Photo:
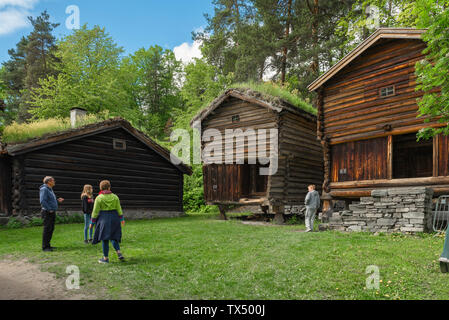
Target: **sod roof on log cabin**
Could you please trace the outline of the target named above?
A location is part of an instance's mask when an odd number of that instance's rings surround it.
[[[288,111],[302,116],[312,121],[316,121],[316,115],[317,111],[314,107],[298,98],[294,99],[296,103],[293,101],[279,97],[281,96],[269,94],[265,92],[255,90],[251,88],[243,87],[237,87],[228,89],[205,108],[202,109],[191,121],[191,126],[193,126],[195,122],[202,121],[210,115],[223,103],[229,98],[232,97],[239,99],[265,107],[277,112]],[[292,96],[294,95],[283,89],[283,92]]]
[[[114,118],[107,120],[87,125],[77,128],[54,133],[46,134],[40,137],[20,143],[12,144],[14,143],[4,144],[0,145],[0,154],[7,154],[11,156],[15,156],[56,145],[94,135],[122,128],[123,129],[152,150],[171,163],[171,155],[170,151],[160,145],[147,136],[147,135],[133,127],[129,122],[121,118]],[[173,164],[177,169],[186,174],[191,175],[192,171],[191,167],[182,163],[178,165]]]

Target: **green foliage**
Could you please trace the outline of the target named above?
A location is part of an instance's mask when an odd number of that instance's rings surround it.
[[[338,36],[343,37],[345,41],[340,48],[346,53],[353,49],[356,45],[366,38],[379,27],[416,27],[416,11],[415,9],[416,1],[412,0],[356,0],[351,9],[338,23],[337,32]],[[369,12],[370,7],[377,11],[377,17],[373,12]]]
[[[335,26],[341,18],[346,16],[355,0],[345,0],[341,1],[329,0],[312,1],[286,0],[214,0],[215,12],[213,17],[207,16],[208,24],[204,31],[194,34],[195,39],[203,41],[202,52],[207,61],[221,70],[225,76],[232,73],[236,82],[261,81],[269,78],[274,81],[279,81],[284,84],[293,78],[299,79],[291,89],[297,89],[303,98],[312,97],[306,88],[319,74],[341,58],[342,52],[338,48],[346,39],[335,35]]]
[[[17,219],[13,217],[11,218],[10,218],[6,226],[7,229],[18,229],[23,227],[25,225],[22,222]]]
[[[446,126],[436,129],[429,128],[421,131],[418,136],[426,139],[439,134],[449,135],[449,128],[447,124],[449,121],[449,34],[449,0],[440,1],[434,0],[419,0],[417,3],[416,12],[418,16],[418,28],[428,28],[422,39],[427,43],[427,47],[424,52],[426,54],[426,58],[416,64],[417,84],[416,90],[425,91],[425,95],[418,101],[420,116],[426,117],[425,122],[438,118],[438,122]]]
[[[217,212],[216,206],[208,206],[205,204],[204,197],[203,178],[202,169],[202,165],[193,165],[192,168],[193,172],[192,176],[186,176],[184,186],[184,210],[189,213],[206,213]]]
[[[31,103],[39,108],[32,109],[33,116],[40,119],[54,117],[68,117],[71,108],[76,107],[84,108],[90,113],[96,113],[107,110],[114,116],[121,116],[129,120],[137,119],[138,115],[136,104],[123,82],[127,77],[121,74],[120,62],[123,51],[104,30],[106,29],[95,26],[90,30],[86,25],[65,37],[58,43],[59,49],[57,56],[61,62],[58,75],[49,77],[40,81],[40,88],[35,89],[31,94]]]
[[[170,50],[164,50],[159,46],[152,46],[147,50],[143,48],[138,50],[128,58],[123,61],[123,67],[131,75],[132,83],[130,87],[133,96],[140,110],[140,115],[136,122],[147,129],[147,131],[152,137],[163,137],[166,123],[171,118],[173,110],[177,108],[181,105],[180,89],[178,87],[179,81],[178,77],[181,71],[181,67],[180,62],[176,60],[174,53]]]
[[[72,129],[71,125],[70,118],[48,118],[50,119],[38,120],[22,124],[15,122],[5,127],[2,138],[3,142],[11,144],[25,142],[29,140],[41,137],[47,134],[57,133]],[[83,119],[77,121],[76,127],[80,127],[91,124],[103,121],[111,117],[108,111],[97,114],[89,114]]]
[[[71,215],[56,215],[55,222],[57,224],[75,224],[84,223],[84,219],[83,215],[79,214],[73,214]]]
[[[41,219],[43,218],[33,217],[29,223],[29,226],[32,227],[36,227],[43,226],[43,219]]]

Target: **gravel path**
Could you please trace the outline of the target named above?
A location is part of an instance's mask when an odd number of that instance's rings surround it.
[[[71,291],[66,289],[65,284],[65,279],[58,279],[51,273],[40,271],[39,267],[30,263],[25,260],[19,261],[7,261],[0,261],[0,300],[85,300],[89,298],[76,292],[76,290]]]

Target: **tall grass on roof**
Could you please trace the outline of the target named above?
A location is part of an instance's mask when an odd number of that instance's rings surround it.
[[[315,115],[317,114],[317,110],[310,104],[301,99],[298,95],[293,93],[277,84],[273,82],[258,82],[260,83],[252,82],[245,82],[243,83],[237,83],[230,86],[233,88],[245,89],[247,88],[259,92],[263,95],[267,95],[277,97],[281,99],[286,101],[294,106],[299,108],[305,111]]]
[[[66,131],[72,129],[71,125],[70,118],[50,118],[43,120],[37,120],[26,123],[20,123],[14,122],[10,125],[5,127],[3,132],[2,139],[2,143],[13,144],[23,143],[38,138],[45,136],[43,135],[53,134]],[[109,114],[103,113],[98,114],[91,114],[87,115],[82,119],[77,119],[76,128],[103,121],[109,118]]]

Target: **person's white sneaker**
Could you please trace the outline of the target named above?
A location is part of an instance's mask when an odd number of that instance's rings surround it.
[[[439,260],[440,262],[449,263],[449,259],[442,257],[440,257]]]

